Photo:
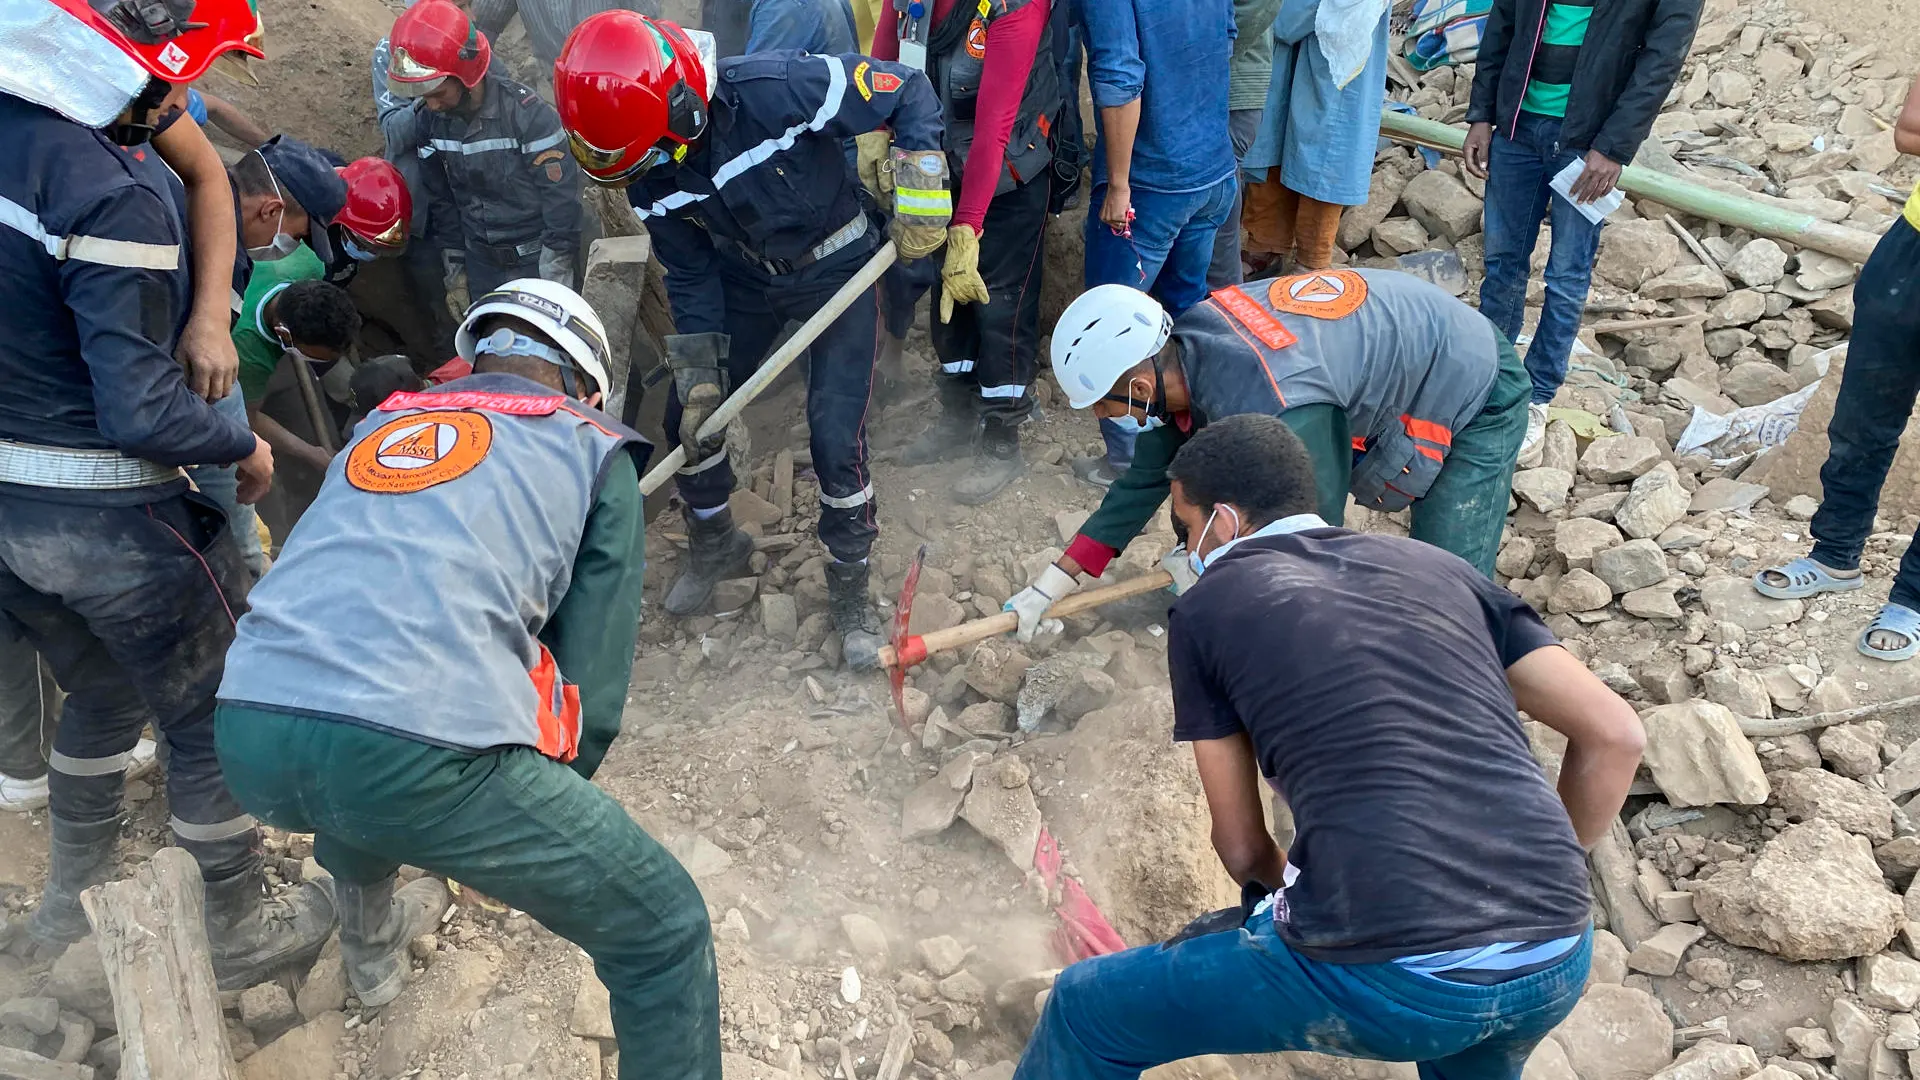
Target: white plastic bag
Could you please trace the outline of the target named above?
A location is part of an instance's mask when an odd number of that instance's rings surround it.
[[[1371,56],[1375,43],[1375,31],[1390,7],[1390,0],[1320,0],[1315,16],[1315,37],[1334,77],[1335,90],[1343,90],[1364,69]]]

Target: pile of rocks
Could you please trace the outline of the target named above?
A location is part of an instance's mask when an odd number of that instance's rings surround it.
[[[1913,173],[1893,148],[1891,126],[1908,89],[1908,77],[1871,42],[1857,42],[1792,15],[1780,0],[1741,4],[1708,2],[1690,59],[1636,164],[1869,233],[1879,233],[1900,213]],[[1718,414],[1780,398],[1826,373],[1815,357],[1851,329],[1855,267],[1846,260],[1681,214],[1642,198],[1617,210],[1603,231],[1588,310],[1616,317],[1694,317],[1684,325],[1584,338],[1588,352],[1575,361],[1600,369],[1599,391],[1636,393],[1676,438],[1696,405]],[[1338,241],[1355,265],[1397,267],[1424,273],[1458,294],[1469,294],[1485,271],[1480,212],[1485,182],[1466,175],[1452,159],[1431,170],[1410,150],[1395,149],[1380,155],[1367,204],[1348,211]],[[1472,68],[1429,71],[1395,93],[1427,118],[1456,123],[1465,118]],[[1534,255],[1530,300],[1539,303],[1548,239],[1545,235]],[[1600,396],[1574,394],[1572,403],[1592,409]],[[1435,263],[1439,250],[1458,257]]]

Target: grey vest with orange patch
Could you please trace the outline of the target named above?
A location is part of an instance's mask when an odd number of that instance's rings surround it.
[[[352,443],[335,458],[317,498],[288,538],[281,557],[250,595],[251,610],[240,619],[219,694],[221,701],[320,716],[376,727],[435,745],[474,750],[525,744],[561,762],[573,758],[579,735],[579,698],[538,636],[566,594],[589,513],[614,454],[634,452],[643,466],[648,448],[644,438],[597,410],[514,375],[483,374],[454,380],[430,392],[396,394],[360,422]]]
[[[1177,319],[1174,329],[1197,423],[1250,411],[1278,414],[1307,404],[1332,404],[1345,410],[1357,457],[1351,475],[1351,492],[1360,507],[1396,511],[1425,495],[1446,459],[1454,436],[1483,409],[1499,368],[1495,328],[1474,309],[1421,278],[1389,270],[1335,270],[1296,275],[1221,289]]]

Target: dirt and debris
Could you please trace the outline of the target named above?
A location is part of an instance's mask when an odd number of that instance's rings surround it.
[[[1644,779],[1627,807],[1619,889],[1599,889],[1594,974],[1583,1003],[1527,1064],[1530,1080],[1899,1080],[1920,1075],[1920,806],[1920,709],[1784,736],[1750,737],[1741,724],[1920,695],[1920,664],[1882,665],[1853,651],[1920,519],[1920,435],[1905,440],[1863,560],[1868,589],[1804,601],[1768,601],[1750,588],[1753,572],[1804,553],[1853,306],[1854,264],[1631,199],[1603,232],[1588,320],[1682,322],[1584,333],[1542,445],[1517,474],[1499,579],[1542,612],[1570,649],[1642,710],[1650,738]],[[885,681],[845,674],[826,614],[825,552],[812,535],[818,497],[798,394],[788,390],[761,425],[735,510],[762,543],[749,578],[724,584],[729,614],[671,621],[648,607],[624,727],[597,779],[694,874],[715,927],[729,1080],[1006,1080],[1056,969],[1054,903],[1032,866],[1042,824],[1123,938],[1145,944],[1239,897],[1210,850],[1205,803],[1188,753],[1169,742],[1163,596],[1152,594],[1067,620],[1063,634],[937,655],[908,677],[906,730],[895,725]],[[307,972],[229,998],[229,1038],[247,1080],[611,1079],[618,1069],[607,995],[579,950],[518,914],[462,904],[413,948],[414,982],[384,1011],[363,1010],[345,983],[335,943]],[[1778,0],[1710,0],[1693,51],[1639,164],[1759,196],[1862,231],[1881,231],[1898,214],[1916,167],[1893,152],[1889,129],[1920,55],[1886,5],[1824,2],[1804,18]],[[883,530],[873,558],[875,600],[888,615],[914,549],[928,546],[912,628],[923,633],[996,612],[1099,501],[1068,466],[1101,442],[1040,380],[1041,418],[1022,431],[1028,471],[988,507],[964,509],[943,498],[961,462],[904,470],[886,455],[916,435],[931,403],[923,396],[877,413],[872,433]],[[264,3],[272,57],[258,88],[215,87],[274,126],[354,156],[376,148],[365,59],[393,13],[375,0]],[[1380,153],[1367,205],[1348,212],[1338,237],[1344,263],[1430,272],[1471,302],[1484,271],[1479,181],[1397,146]],[[0,1045],[111,1079],[119,1068],[114,1012],[96,951],[85,941],[45,968],[0,953]],[[1198,1059],[1149,1073],[1156,1080],[1386,1080],[1412,1068],[1288,1054],[1266,1059]],[[30,906],[44,877],[45,818],[0,819],[0,899],[11,912]],[[1461,121],[1471,69],[1441,69],[1390,90],[1428,118]],[[144,783],[133,795],[121,859],[134,864],[166,842],[165,801]],[[1072,295],[1082,210],[1052,224],[1047,251],[1049,317]],[[312,872],[311,838],[274,833],[268,847],[271,876],[289,884]],[[649,599],[657,602],[681,558],[670,513],[649,537]],[[1148,573],[1173,540],[1163,512],[1109,574]],[[1798,415],[1798,432],[1765,452],[1746,408]],[[910,395],[931,389],[924,316],[908,342]],[[1352,511],[1350,526],[1404,534],[1404,518]],[[1690,427],[1720,432],[1684,452]]]

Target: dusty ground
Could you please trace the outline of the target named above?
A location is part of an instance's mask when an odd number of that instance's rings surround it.
[[[737,500],[752,529],[766,538],[754,578],[734,586],[732,614],[672,622],[650,607],[637,656],[625,730],[598,778],[691,869],[707,898],[720,960],[728,1080],[873,1080],[891,1036],[912,1056],[882,1080],[1004,1079],[1034,1016],[1034,997],[1060,962],[1050,942],[1055,901],[1031,870],[1032,837],[1042,819],[1065,849],[1069,869],[1130,943],[1150,942],[1233,899],[1207,845],[1205,811],[1185,748],[1170,743],[1164,669],[1164,596],[1134,600],[1070,622],[1063,636],[1019,652],[1000,645],[938,657],[912,675],[909,729],[891,718],[885,680],[839,671],[837,644],[828,633],[805,430],[796,387],[756,410],[752,469]],[[1804,552],[1805,507],[1787,503],[1785,488],[1744,510],[1696,510],[1657,538],[1664,578],[1630,591],[1587,583],[1594,557],[1564,535],[1568,521],[1613,521],[1630,488],[1586,463],[1596,441],[1567,434],[1534,465],[1566,470],[1561,503],[1545,509],[1523,499],[1502,552],[1501,578],[1543,610],[1575,652],[1640,708],[1738,701],[1744,717],[1799,714],[1920,694],[1920,664],[1886,665],[1859,657],[1852,644],[1874,610],[1916,522],[1908,508],[1889,509],[1867,554],[1868,589],[1816,600],[1791,613],[1750,609],[1713,585]],[[603,997],[576,950],[519,914],[456,907],[440,931],[414,945],[418,982],[380,1016],[347,995],[324,961],[284,988],[298,1012],[237,1003],[229,1034],[249,1080],[591,1080],[617,1068]],[[1738,928],[1713,924],[1682,966],[1613,945],[1596,981],[1621,984],[1612,1004],[1627,1010],[1556,1033],[1560,1062],[1536,1060],[1532,1080],[1644,1080],[1700,1033],[1670,1039],[1671,1028],[1725,1021],[1724,1034],[1750,1053],[1730,1068],[1669,1073],[1667,1080],[1745,1080],[1764,1060],[1805,1080],[1900,1080],[1920,975],[1894,986],[1892,960],[1870,970],[1852,958],[1900,943],[1861,930],[1867,944],[1833,959],[1784,960],[1806,941],[1803,926],[1763,944],[1733,944]],[[1904,33],[1911,7],[1834,0],[1795,15],[1774,0],[1708,5],[1717,41],[1684,74],[1663,135],[1711,178],[1762,186],[1772,194],[1834,202],[1833,220],[1880,228],[1898,201],[1870,188],[1858,161],[1820,163],[1772,120],[1802,125],[1825,139],[1844,106],[1860,140],[1894,108],[1920,46]],[[944,495],[963,462],[908,471],[888,460],[929,416],[930,357],[923,328],[910,341],[906,399],[878,412],[872,430],[882,525],[874,592],[890,613],[908,560],[926,546],[916,630],[995,612],[1099,501],[1067,468],[1072,457],[1099,449],[1092,426],[1039,391],[1044,416],[1026,430],[1029,472],[989,506],[962,509]],[[1889,797],[1905,749],[1920,738],[1920,709],[1886,712],[1880,723],[1702,746],[1766,772],[1770,801],[1710,807],[1678,822],[1651,773],[1625,815],[1648,904],[1743,874],[1762,852],[1806,820],[1839,818],[1870,839],[1863,897],[1893,905],[1920,865],[1920,833]],[[1762,315],[1732,320],[1718,304],[1712,341],[1687,330],[1587,339],[1598,353],[1559,404],[1605,415],[1617,403],[1687,493],[1738,470],[1674,455],[1672,441],[1696,400],[1717,408],[1771,366],[1799,381],[1813,352],[1844,339],[1844,326],[1806,311],[1845,286],[1758,285]],[[272,125],[352,155],[372,151],[366,58],[392,13],[377,0],[267,0],[273,62],[260,87],[229,94]],[[1381,159],[1397,186],[1364,227],[1342,232],[1349,259],[1361,264],[1422,248],[1450,208],[1400,193],[1415,170],[1410,156]],[[1170,1067],[1158,1080],[1383,1080],[1410,1072],[1297,1054],[1264,1061],[1203,1060]],[[110,1013],[101,1013],[82,954],[51,973],[0,956],[0,1003],[48,992],[102,1026],[91,1058],[111,1077]],[[0,899],[10,911],[30,905],[45,874],[43,815],[0,815]],[[1628,257],[1603,254],[1593,317],[1706,310],[1709,299],[1651,300]],[[1025,667],[1077,672],[1037,733],[1014,727]],[[123,855],[143,859],[165,836],[164,799],[139,781]],[[649,531],[649,599],[656,602],[679,565],[677,515],[663,514]],[[1048,245],[1050,312],[1078,261],[1079,214],[1057,221]],[[1444,117],[1461,106],[1455,80],[1438,75],[1401,89],[1424,113]],[[1148,570],[1172,538],[1161,520],[1123,557],[1117,575]],[[1432,248],[1457,255],[1462,292],[1477,282],[1477,223]],[[1778,793],[1794,769],[1846,781],[1822,798],[1794,802]],[[288,880],[311,870],[303,837],[272,838],[273,868]],[[1720,262],[1740,252],[1750,238],[1687,221]],[[1723,70],[1759,74],[1760,94],[1741,112]],[[1617,1049],[1661,1046],[1644,1068],[1605,1068]],[[1778,56],[1802,50],[1830,66],[1783,78]],[[1614,893],[1596,913],[1624,938],[1632,935]],[[52,1047],[0,1021],[0,1044]],[[1895,164],[1872,181],[1898,194],[1908,166]],[[1830,74],[1844,55],[1851,70],[1811,97],[1805,85]],[[1351,524],[1403,531],[1393,519]]]

